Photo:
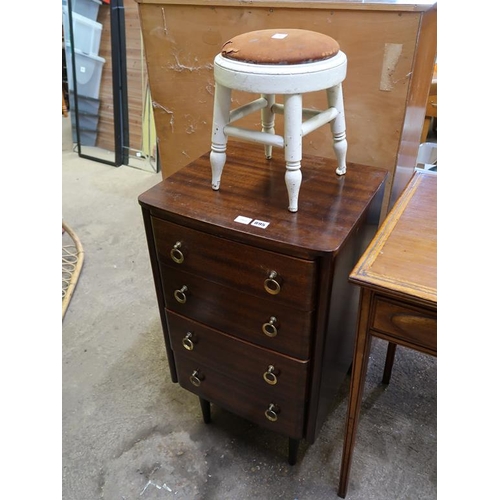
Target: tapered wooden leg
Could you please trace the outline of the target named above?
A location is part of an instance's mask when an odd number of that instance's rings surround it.
[[[295,465],[297,460],[298,452],[300,441],[301,440],[289,438],[289,456],[288,460],[290,465]]]
[[[390,381],[395,355],[397,344],[390,342],[388,344],[383,376],[382,381],[383,384],[388,384]]]
[[[370,306],[371,294],[369,291],[362,289],[360,299],[360,310],[358,322],[358,329],[354,351],[354,358],[353,363],[348,407],[346,423],[338,493],[338,496],[345,498],[347,490],[350,471],[362,399],[367,367],[368,363],[371,344],[371,336],[368,329],[368,318]]]
[[[200,404],[202,412],[204,423],[208,424],[209,423],[211,422],[211,413],[210,402],[199,397]]]

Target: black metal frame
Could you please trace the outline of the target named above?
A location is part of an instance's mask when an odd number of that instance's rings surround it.
[[[124,11],[123,0],[111,0],[111,37],[112,59],[113,103],[115,128],[115,161],[127,165],[129,160],[129,127],[128,104],[127,70],[126,61],[126,44]]]
[[[78,94],[76,72],[76,61],[74,49],[73,21],[72,12],[72,0],[67,0],[69,29],[72,65],[72,74],[74,98],[73,104],[75,113],[77,148],[78,155],[83,158],[114,166],[128,165],[129,156],[129,128],[126,53],[124,11],[123,0],[110,0],[110,16],[111,32],[113,99],[114,117],[115,158],[114,162],[82,153],[81,148],[78,106]]]

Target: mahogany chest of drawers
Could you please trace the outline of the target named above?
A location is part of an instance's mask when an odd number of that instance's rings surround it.
[[[211,172],[208,152],[140,196],[149,251],[172,380],[199,397],[204,420],[210,422],[210,404],[215,404],[255,423],[289,437],[289,461],[294,464],[300,439],[313,443],[334,397],[352,363],[359,290],[347,281],[349,274],[377,229],[386,176],[383,169],[349,164],[347,175],[338,178],[331,160],[305,155],[302,164],[303,177],[297,214],[287,211],[288,197],[284,181],[284,162],[278,151],[273,160],[266,160],[260,147],[232,143],[224,171],[224,185],[219,192],[211,189]]]

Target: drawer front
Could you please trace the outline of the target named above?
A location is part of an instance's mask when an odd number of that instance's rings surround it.
[[[152,221],[158,259],[163,263],[180,269],[232,288],[264,298],[270,298],[275,301],[303,310],[308,311],[313,308],[316,279],[316,266],[314,262],[295,258],[235,242],[152,217]],[[271,277],[273,270],[277,276]],[[266,291],[266,286],[271,291]]]
[[[427,310],[416,307],[411,307],[384,299],[376,297],[375,302],[374,313],[372,317],[372,328],[378,331],[389,335],[397,339],[411,343],[437,352],[437,314]]]
[[[289,399],[279,393],[273,394],[239,382],[203,364],[190,359],[179,352],[174,352],[178,377],[180,386],[209,401],[261,426],[295,439],[302,439],[304,432],[304,417],[305,407],[301,404]]]
[[[202,363],[206,366],[223,373],[235,381],[250,385],[259,391],[268,391],[270,395],[279,394],[285,398],[304,403],[306,396],[306,388],[309,362],[298,360],[235,338],[170,312],[168,316],[169,332],[172,350],[182,352],[186,359]]]
[[[168,266],[161,265],[162,285],[167,309],[223,332],[262,346],[302,360],[309,359],[310,341],[313,319],[313,313],[300,311],[269,300],[265,300],[225,287],[190,274],[179,271]],[[179,302],[176,298],[185,299],[184,303]]]

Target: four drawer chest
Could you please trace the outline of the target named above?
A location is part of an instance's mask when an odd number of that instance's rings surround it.
[[[138,200],[142,210],[157,298],[172,381],[198,396],[204,421],[211,421],[211,404],[216,405],[289,438],[289,463],[295,463],[301,438],[313,443],[352,362],[359,290],[347,280],[350,272],[372,238],[378,226],[387,171],[350,163],[345,176],[337,177],[332,159],[304,156],[302,163],[302,181],[298,213],[287,211],[288,196],[284,180],[284,161],[278,150],[272,160],[265,160],[261,146],[233,143],[228,150],[223,187],[218,191],[211,190],[211,172],[208,152],[141,195]]]

